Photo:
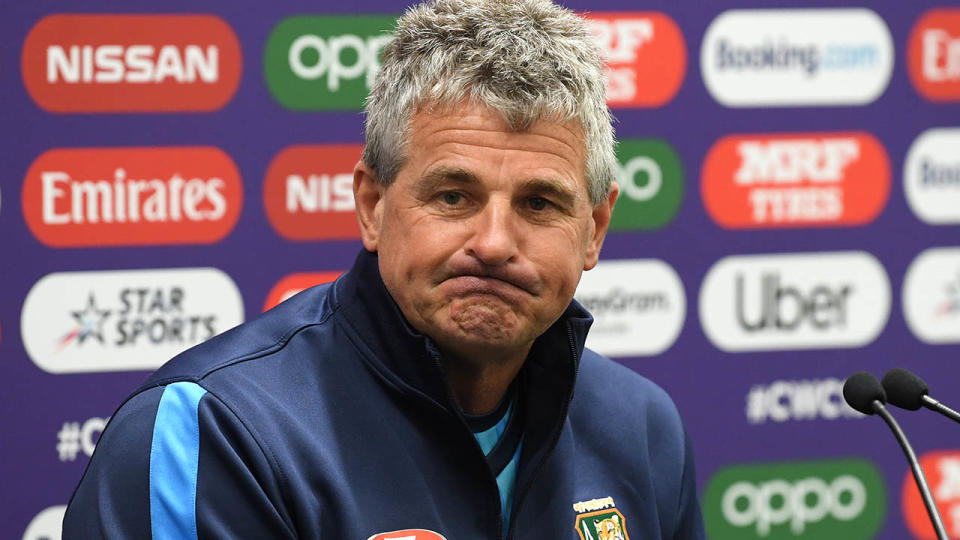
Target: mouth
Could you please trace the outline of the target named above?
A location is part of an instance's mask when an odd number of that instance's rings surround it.
[[[450,277],[443,282],[443,287],[456,296],[463,296],[484,295],[497,297],[509,303],[516,303],[533,294],[527,289],[509,281],[489,276],[467,274]]]

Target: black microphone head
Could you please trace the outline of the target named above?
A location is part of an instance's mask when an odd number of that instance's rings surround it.
[[[882,403],[886,403],[886,396],[883,388],[875,376],[867,372],[861,371],[850,375],[846,380],[843,386],[843,396],[846,402],[854,409],[864,414],[871,415],[875,414],[873,403],[876,399]]]
[[[889,403],[908,410],[916,410],[921,408],[923,404],[922,396],[929,394],[928,387],[924,381],[912,372],[901,368],[893,368],[886,373],[882,380],[882,385],[888,397]]]

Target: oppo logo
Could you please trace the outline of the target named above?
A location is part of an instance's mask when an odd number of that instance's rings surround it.
[[[665,262],[655,259],[638,259],[634,260],[600,261],[596,267],[583,274],[574,298],[595,317],[586,345],[592,349],[609,356],[647,356],[662,353],[676,341],[684,323],[686,311],[686,298],[681,280],[675,270]]]
[[[904,316],[913,334],[924,343],[936,344],[960,343],[960,248],[951,247],[925,249],[913,261],[907,270],[902,289],[902,299]]]
[[[610,223],[610,229],[616,231],[651,230],[664,227],[675,217],[683,198],[685,182],[681,159],[672,146],[664,140],[656,138],[630,139],[626,138],[618,140],[617,155],[619,166],[617,180],[621,190]]]
[[[890,32],[881,17],[871,10],[863,8],[847,9],[790,9],[728,10],[716,17],[706,31],[701,48],[701,69],[705,85],[714,98],[724,106],[735,107],[821,105],[865,105],[877,99],[886,88],[892,74],[894,59],[894,48]]]
[[[238,219],[242,203],[242,181],[233,159],[215,147],[164,147],[132,148],[87,148],[50,150],[37,158],[28,171],[23,183],[22,200],[24,217],[31,231],[38,240],[51,247],[71,247],[125,245],[206,244],[218,242],[230,232]]]
[[[51,373],[93,372],[155,369],[177,354],[243,322],[243,302],[238,288],[228,275],[215,268],[184,268],[51,273],[42,278],[30,289],[23,306],[21,320],[22,339],[28,355],[42,369]]]
[[[288,147],[280,151],[271,162],[266,175],[263,192],[265,210],[271,225],[280,236],[292,240],[310,240],[355,239],[360,237],[353,195],[353,168],[361,157],[363,146],[359,144],[343,144],[339,145],[301,145]]]
[[[269,90],[275,99],[286,108],[300,110],[358,110],[362,108],[364,100],[380,67],[380,60],[383,50],[393,37],[388,33],[395,23],[395,16],[371,16],[311,15],[289,17],[281,21],[271,32],[264,51],[264,73]]]
[[[960,142],[960,128],[933,128],[925,131],[918,136],[912,144],[906,156],[903,173],[905,194],[910,207],[920,220],[932,225],[960,224],[960,157],[957,152]]]
[[[210,111],[219,109],[231,99],[238,86],[242,67],[240,45],[231,27],[218,17],[210,15],[106,15],[57,14],[44,17],[31,30],[24,43],[21,61],[22,77],[29,94],[40,107],[51,112],[141,112]]]
[[[726,467],[717,472],[708,483],[704,497],[704,518],[708,536],[720,540],[736,540],[774,538],[818,539],[825,538],[841,538],[853,540],[866,540],[873,537],[881,525],[886,505],[886,496],[881,477],[875,466],[862,459],[844,459]]]
[[[863,346],[873,341],[886,324],[890,308],[890,287],[887,275],[881,264],[870,254],[863,252],[816,253],[727,257],[715,263],[708,272],[701,288],[699,303],[701,323],[708,338],[719,348],[726,351],[774,350]]]
[[[907,46],[908,71],[911,81],[918,92],[928,100],[940,102],[960,101],[960,8],[939,8],[927,11],[920,17],[911,30]]]
[[[677,24],[666,14],[659,12],[633,12],[613,13],[594,12],[584,14],[595,41],[600,48],[606,61],[605,73],[608,105],[613,108],[642,107],[655,107],[663,105],[673,99],[682,84],[685,75],[687,55],[685,41]]]
[[[838,132],[765,135],[733,135],[722,138],[710,150],[703,164],[701,191],[705,206],[713,219],[722,226],[733,229],[860,225],[873,221],[882,210],[889,196],[891,175],[889,159],[883,146],[874,136],[864,132]]]
[[[960,536],[960,450],[951,449],[925,453],[919,457],[919,462],[927,478],[933,496],[947,532],[952,536]],[[923,540],[936,540],[937,536],[933,530],[921,496],[912,477],[912,473],[908,471],[904,476],[901,492],[901,506],[905,523],[914,537]]]
[[[263,311],[266,311],[304,290],[314,286],[335,281],[343,272],[341,271],[334,271],[330,272],[312,272],[296,273],[285,276],[272,287],[268,294],[263,307]]]

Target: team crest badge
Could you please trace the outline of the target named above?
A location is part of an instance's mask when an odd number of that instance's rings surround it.
[[[581,540],[629,540],[624,516],[616,509],[612,497],[606,497],[601,499],[579,502],[573,505],[574,510],[578,513],[575,526]]]

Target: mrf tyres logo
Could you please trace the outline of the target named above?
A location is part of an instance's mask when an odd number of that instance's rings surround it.
[[[395,23],[395,16],[354,16],[324,15],[320,16],[297,16],[285,18],[272,31],[267,41],[264,54],[264,75],[271,94],[285,108],[297,110],[360,110],[380,67],[382,51],[392,38],[389,33]]]
[[[701,47],[701,70],[706,87],[717,101],[729,107],[824,105],[865,105],[877,99],[886,88],[893,71],[894,47],[889,30],[880,16],[867,8],[789,9],[729,10],[716,17],[706,31]]]
[[[273,159],[266,174],[263,191],[264,205],[269,222],[278,235],[290,240],[360,239],[360,233],[355,211],[353,192],[353,169],[362,154],[363,144],[300,145],[288,147],[280,151]]]
[[[675,342],[682,328],[685,318],[686,297],[678,274],[665,262],[655,259],[639,259],[635,260],[600,261],[596,267],[583,274],[574,298],[593,315],[594,320],[586,345],[602,354],[621,357],[654,355],[663,352]]]
[[[952,247],[926,249],[916,257],[907,270],[902,291],[902,300],[904,315],[910,329],[917,338],[928,344],[941,344],[960,343],[960,248]]]
[[[716,223],[732,229],[860,225],[871,222],[883,209],[889,196],[891,180],[890,162],[883,146],[874,136],[864,132],[845,133],[809,133],[766,135],[733,135],[722,138],[710,150],[703,164],[701,191],[705,207]]]
[[[947,532],[952,537],[960,537],[960,450],[953,449],[930,452],[919,456],[919,462],[929,483],[931,491]],[[937,537],[932,527],[922,499],[911,473],[908,469],[904,476],[901,492],[901,507],[906,525],[915,538],[923,540],[936,540]]]
[[[687,58],[686,47],[681,31],[675,22],[667,15],[659,12],[623,12],[613,13],[593,12],[584,14],[589,28],[606,61],[605,72],[608,105],[613,108],[654,107],[663,105],[673,99],[682,84],[685,75]]]
[[[241,50],[236,36],[228,24],[218,17],[210,15],[153,15],[57,14],[44,17],[31,30],[24,43],[21,60],[22,77],[28,93],[41,108],[51,112],[148,112],[211,111],[219,109],[231,99],[239,83],[242,66]]]
[[[173,356],[243,322],[243,301],[232,279],[220,270],[212,268],[188,268],[51,273],[39,280],[31,289],[24,303],[21,318],[22,341],[29,356],[41,369],[51,373],[93,372],[154,369]]]
[[[833,378],[826,378],[817,380],[778,380],[768,384],[758,384],[751,387],[746,398],[746,417],[750,424],[758,425],[769,422],[778,423],[821,419],[826,420],[834,420],[842,418],[862,419],[867,417],[848,406],[842,395],[843,379]]]
[[[910,79],[917,91],[928,100],[939,102],[951,102],[960,101],[960,8],[939,8],[926,11],[915,24],[908,39],[907,50],[907,62]]]
[[[611,220],[610,229],[614,231],[650,230],[662,228],[675,217],[683,198],[684,190],[684,173],[681,160],[673,148],[661,139],[652,138],[648,139],[621,139],[616,147],[619,167],[617,180],[621,190]]]
[[[903,174],[904,189],[909,206],[917,217],[926,223],[936,225],[960,224],[960,155],[957,150],[960,146],[960,128],[933,128],[925,131],[919,135],[911,145],[905,160]],[[960,51],[960,43],[956,48]]]
[[[725,257],[713,265],[707,273],[700,290],[699,309],[701,323],[708,338],[720,349],[731,352],[765,350],[860,347],[874,341],[885,325],[890,311],[891,294],[888,276],[878,260],[866,252],[851,251],[791,254],[738,256]]]
[[[37,239],[50,247],[73,247],[133,245],[207,244],[219,241],[229,233],[237,221],[242,203],[242,183],[236,166],[230,157],[215,147],[133,147],[129,148],[86,148],[50,150],[38,157],[31,166],[24,180],[22,194],[23,214],[29,228]]]
[[[710,538],[717,540],[743,540],[772,538],[807,539],[842,538],[846,540],[866,540],[874,537],[883,521],[887,498],[882,478],[875,466],[863,459],[842,459],[731,466],[720,469],[708,482],[703,499],[703,511],[706,530]]]

